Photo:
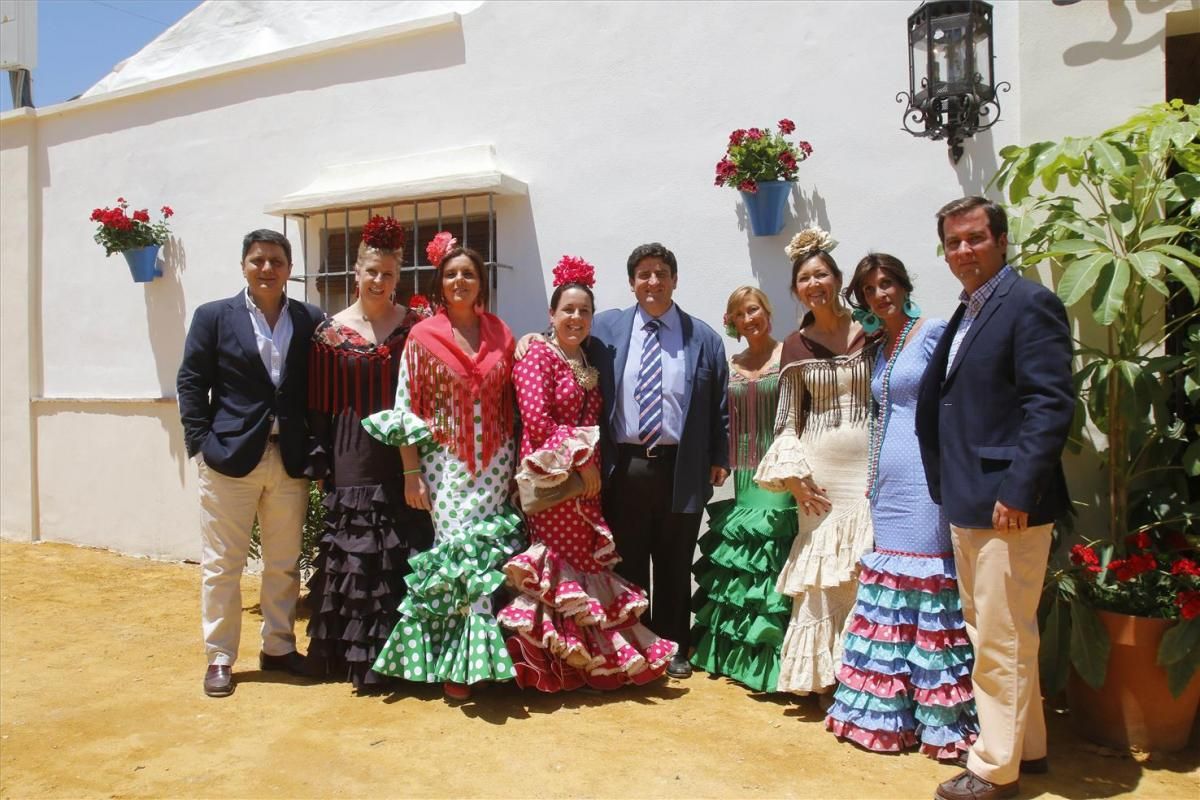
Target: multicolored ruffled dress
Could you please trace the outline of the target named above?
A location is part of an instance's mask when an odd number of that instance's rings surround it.
[[[731,364],[728,397],[730,416],[732,474],[736,497],[708,505],[709,531],[698,541],[703,556],[694,567],[698,588],[693,598],[695,651],[690,659],[695,666],[712,674],[723,674],[756,691],[775,691],[778,681],[781,649],[792,600],[776,591],[776,581],[797,530],[795,499],[787,492],[777,493],[758,488],[753,479],[761,457],[772,444],[779,396],[780,361],[776,357],[757,378],[747,378]]]
[[[919,384],[930,356],[947,324],[941,320],[927,320],[889,360],[879,359],[873,372],[872,391],[878,411],[872,425],[870,490],[876,549],[862,558],[855,606],[846,630],[838,690],[825,722],[829,731],[874,751],[894,752],[917,746],[927,756],[951,761],[966,753],[978,730],[970,678],[973,656],[962,614],[949,526],[940,508],[930,500],[915,432],[915,416]]]
[[[350,327],[328,318],[317,327],[310,350],[309,373],[309,419],[314,441],[307,475],[314,480],[325,480],[324,528],[308,589],[308,600],[312,613],[307,629],[310,642],[306,659],[312,673],[351,681],[359,691],[382,687],[389,680],[370,669],[399,618],[397,609],[405,593],[410,557],[432,544],[433,528],[429,513],[411,508],[405,502],[399,453],[368,435],[361,425],[363,416],[391,405],[405,339],[416,317],[411,315],[382,342],[372,344]]]
[[[860,332],[845,355],[836,355],[798,331],[785,339],[775,440],[761,460],[754,480],[769,491],[786,492],[786,479],[810,477],[825,490],[832,506],[827,512],[809,514],[798,508],[798,531],[776,582],[777,591],[792,598],[792,608],[781,651],[778,690],[800,694],[824,692],[834,686],[842,656],[842,632],[854,602],[859,558],[872,548],[872,531],[869,505],[864,493],[870,409],[870,379],[877,349]]]
[[[575,497],[527,517],[530,548],[510,559],[503,569],[518,595],[499,615],[500,623],[515,632],[506,643],[515,665],[517,684],[549,692],[580,688],[613,689],[626,684],[644,684],[662,676],[677,648],[676,643],[659,637],[638,621],[649,605],[644,590],[616,575],[612,568],[620,560],[609,528],[602,514],[600,496],[589,498]],[[586,465],[600,466],[598,419],[603,405],[598,387],[583,388],[588,376],[578,374],[553,345],[537,340],[512,370],[523,425],[520,470],[534,485],[553,486]]]
[[[393,409],[368,416],[362,424],[371,435],[391,446],[417,445],[422,472],[431,494],[435,535],[433,547],[409,560],[413,571],[407,578],[408,592],[399,608],[399,619],[373,667],[379,673],[415,681],[468,684],[486,680],[510,680],[515,674],[493,609],[491,595],[505,582],[500,566],[523,545],[520,517],[508,503],[514,456],[514,406],[510,375],[514,342],[506,325],[492,314],[480,314],[480,348],[472,357],[458,347],[444,310],[413,327],[404,351]]]

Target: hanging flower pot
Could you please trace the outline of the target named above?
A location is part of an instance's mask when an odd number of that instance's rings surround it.
[[[157,257],[160,250],[160,245],[150,245],[143,247],[122,252],[128,264],[133,280],[139,283],[149,282],[162,275],[162,270],[157,265]]]
[[[787,202],[793,182],[780,180],[758,182],[755,192],[741,191],[753,235],[758,236],[774,236],[782,230],[784,223],[784,213],[787,207]]]
[[[792,144],[784,137],[795,132],[795,123],[785,118],[778,122],[778,132],[758,128],[740,129],[731,132],[725,155],[716,166],[715,185],[737,188],[743,198],[752,233],[757,236],[777,235],[783,229],[783,218],[792,184],[795,180],[799,164],[811,155],[813,148],[807,141]]]

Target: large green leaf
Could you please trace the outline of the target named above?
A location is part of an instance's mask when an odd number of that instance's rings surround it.
[[[1189,620],[1182,620],[1167,630],[1162,639],[1157,656],[1157,663],[1167,669],[1169,687],[1173,695],[1178,697],[1186,686],[1195,670],[1200,667],[1200,617]]]
[[[1101,172],[1115,176],[1123,175],[1126,168],[1125,158],[1119,149],[1113,144],[1102,139],[1098,139],[1091,143],[1091,150],[1097,166]]]
[[[1150,241],[1169,238],[1179,235],[1190,233],[1191,229],[1180,225],[1170,224],[1164,224],[1151,227],[1146,229],[1141,233],[1140,238],[1143,241]]]
[[[1166,258],[1158,253],[1151,251],[1141,251],[1129,255],[1129,261],[1145,282],[1166,298],[1170,296],[1170,290],[1159,277],[1165,266],[1162,261]]]
[[[1069,307],[1080,301],[1092,288],[1096,283],[1104,266],[1113,262],[1111,256],[1105,253],[1099,253],[1075,260],[1066,269],[1058,282],[1057,292],[1064,305]]]
[[[1104,684],[1111,643],[1107,632],[1093,609],[1080,600],[1075,600],[1070,603],[1071,621],[1070,648],[1071,662],[1079,674],[1090,687],[1099,690]]]
[[[1136,225],[1136,216],[1133,208],[1129,203],[1121,202],[1112,204],[1109,208],[1109,221],[1114,230],[1123,238],[1128,237]]]
[[[1200,197],[1200,175],[1187,172],[1174,175],[1173,182],[1184,198],[1192,199]]]
[[[1102,266],[1093,292],[1091,305],[1094,319],[1102,326],[1111,325],[1117,319],[1125,305],[1125,294],[1130,282],[1131,268],[1129,261],[1123,257]]]
[[[1070,617],[1067,602],[1055,592],[1049,601],[1050,607],[1041,636],[1039,648],[1039,669],[1044,696],[1053,696],[1065,690],[1070,667]]]
[[[1037,157],[1044,151],[1054,145],[1050,142],[1039,142],[1029,145],[1023,158],[1015,164],[1009,177],[1009,198],[1011,203],[1018,203],[1029,195],[1029,189],[1035,178],[1035,165]]]
[[[1152,249],[1156,252],[1168,255],[1162,262],[1167,271],[1186,288],[1194,301],[1200,301],[1200,281],[1197,277],[1196,270],[1189,268],[1187,264],[1180,261],[1189,262],[1200,267],[1200,260],[1195,255],[1184,249],[1175,245],[1161,244]]]

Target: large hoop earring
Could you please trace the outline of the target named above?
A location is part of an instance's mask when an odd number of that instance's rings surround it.
[[[875,333],[882,327],[882,319],[872,311],[865,309],[856,309],[851,314],[852,318],[860,324],[865,332],[870,335]]]
[[[909,296],[902,305],[902,309],[906,316],[912,319],[916,319],[920,317],[921,313],[921,308]]]

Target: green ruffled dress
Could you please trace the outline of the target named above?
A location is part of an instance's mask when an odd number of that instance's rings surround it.
[[[412,572],[406,579],[408,590],[399,607],[400,618],[372,667],[376,672],[419,682],[451,682],[463,684],[513,679],[515,673],[490,597],[506,580],[500,567],[525,544],[519,516],[506,500],[515,460],[514,440],[509,436],[476,475],[449,449],[434,442],[427,423],[411,411],[407,358],[401,362],[395,408],[370,415],[361,423],[372,436],[392,446],[415,445],[419,448],[422,472],[430,490],[435,534],[434,547],[409,559]],[[476,464],[482,464],[481,408],[477,400],[474,408]]]
[[[771,445],[779,395],[780,364],[776,361],[758,379],[747,379],[731,366],[729,389],[731,452],[735,498],[709,504],[709,529],[699,542],[703,556],[694,567],[698,589],[693,598],[695,617],[692,639],[697,643],[691,661],[699,669],[731,678],[756,691],[775,691],[779,673],[780,651],[792,604],[791,598],[779,594],[774,586],[797,532],[797,516],[794,498],[789,493],[776,493],[759,488],[753,480],[759,459]]]

